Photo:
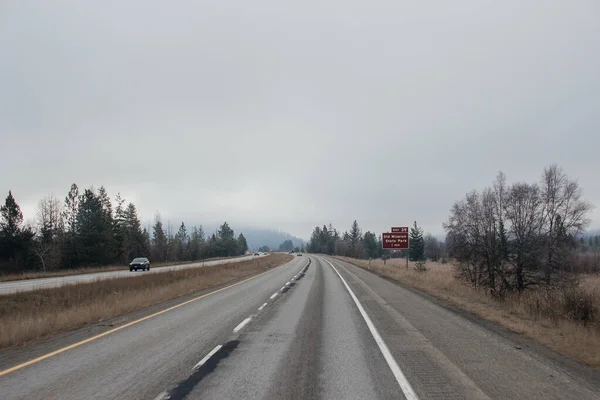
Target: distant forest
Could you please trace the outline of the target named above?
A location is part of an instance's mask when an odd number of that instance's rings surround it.
[[[242,233],[236,236],[234,231],[226,221],[212,234],[207,235],[201,226],[187,227],[183,221],[174,232],[169,224],[164,225],[158,212],[150,229],[142,228],[135,205],[131,202],[126,203],[118,193],[112,201],[105,188],[80,190],[74,183],[63,201],[53,196],[46,196],[39,201],[33,223],[24,223],[23,214],[11,191],[0,209],[0,274],[40,270],[53,270],[127,263],[137,256],[148,256],[152,262],[191,261],[214,257],[231,256],[243,254],[248,250],[247,240]]]
[[[428,259],[433,261],[437,261],[446,256],[445,243],[430,234],[425,234],[415,221],[410,231],[410,249],[392,251],[383,249],[382,236],[370,231],[363,232],[355,219],[348,230],[342,232],[330,225],[316,226],[306,247],[307,252],[367,259],[408,257],[415,261]]]

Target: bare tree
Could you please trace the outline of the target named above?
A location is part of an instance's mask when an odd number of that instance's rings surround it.
[[[521,293],[529,285],[537,283],[535,272],[540,269],[543,242],[542,227],[543,222],[542,215],[540,191],[537,186],[524,183],[516,183],[510,189],[505,208],[506,215],[509,226],[508,238],[511,250],[509,260],[514,269],[516,289]],[[531,275],[526,278],[528,271]]]
[[[582,191],[576,181],[569,180],[562,170],[555,165],[545,169],[541,185],[522,183],[517,183],[508,188],[504,174],[499,173],[492,188],[485,189],[481,193],[474,191],[468,194],[465,199],[454,204],[448,221],[444,226],[447,232],[447,250],[459,263],[461,276],[475,285],[488,285],[492,294],[501,296],[507,291],[516,290],[522,292],[527,286],[539,284],[543,279],[547,285],[563,280],[553,278],[556,271],[565,271],[572,260],[576,236],[582,232],[589,223],[588,217],[593,206],[582,199]]]
[[[465,199],[454,204],[452,208],[448,222],[444,224],[447,235],[446,241],[449,254],[455,258],[458,263],[460,276],[472,284],[478,286],[480,282],[482,264],[482,260],[480,254],[480,245],[482,236],[480,227],[477,221],[480,220],[480,194],[476,191],[472,191],[466,195]]]
[[[583,200],[582,191],[577,182],[568,178],[562,168],[553,165],[544,169],[541,182],[542,214],[544,229],[543,233],[546,239],[546,250],[545,277],[548,284],[553,272],[564,267],[570,258],[570,254],[574,247],[574,238],[586,228],[590,221],[588,217],[593,208],[591,204]]]
[[[58,268],[60,263],[60,242],[62,234],[64,231],[64,222],[62,208],[60,200],[52,195],[49,195],[42,198],[39,202],[36,211],[35,223],[36,223],[36,235],[35,244],[33,250],[40,260],[43,270]]]
[[[424,246],[425,258],[429,259],[434,262],[439,260],[442,255],[442,244],[437,238],[432,235],[428,233],[424,237]]]

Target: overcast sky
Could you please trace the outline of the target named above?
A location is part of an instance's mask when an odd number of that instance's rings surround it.
[[[313,226],[331,222],[345,230],[355,218],[364,230],[387,231],[391,225],[409,225],[416,219],[427,231],[439,234],[452,204],[470,190],[490,184],[501,169],[510,180],[537,181],[544,167],[555,162],[580,181],[587,199],[600,207],[600,3],[596,0],[410,1],[304,0],[291,3],[279,0],[149,1],[36,1],[2,0],[0,10],[0,192],[11,190],[29,218],[40,196],[52,193],[63,199],[73,181],[82,188],[104,185],[112,197],[118,192],[138,206],[143,219],[150,219],[158,209],[165,219],[198,221],[210,224],[228,219],[232,226],[249,225],[277,228],[308,239]],[[592,228],[600,228],[600,210],[595,209]]]

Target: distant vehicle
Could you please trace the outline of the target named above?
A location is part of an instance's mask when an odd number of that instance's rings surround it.
[[[130,264],[130,271],[136,271],[140,269],[148,271],[150,270],[150,263],[148,259],[144,257],[139,257],[141,258],[135,258]]]
[[[302,253],[297,253],[297,256],[302,256]]]
[[[255,251],[254,256],[256,256],[260,255],[260,254],[256,252]]]

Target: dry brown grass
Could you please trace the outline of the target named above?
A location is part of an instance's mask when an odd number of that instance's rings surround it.
[[[389,259],[385,266],[382,260],[365,261],[342,257],[337,258],[390,277],[406,285],[423,291],[466,311],[499,324],[510,330],[523,335],[560,353],[571,357],[595,368],[600,368],[600,275],[583,275],[579,287],[575,289],[547,291],[546,290],[530,291],[520,296],[516,294],[509,296],[502,301],[493,298],[484,290],[475,288],[457,279],[454,267],[450,264],[427,262],[428,272],[420,273],[414,270],[414,263],[409,263],[409,270],[405,269],[405,259]]]
[[[577,253],[572,264],[572,268],[573,272],[586,273],[600,273],[600,252],[598,249],[594,249],[585,253]]]
[[[23,273],[0,275],[0,282],[3,282],[19,280],[26,280],[43,278],[95,273],[107,272],[127,269],[127,265],[108,265],[110,266],[92,267],[85,267],[74,269],[67,269],[55,271],[49,271],[45,272],[41,271],[35,271]],[[236,258],[245,256],[223,257],[210,258],[202,260],[190,261],[174,261],[155,263],[151,263],[151,267],[155,268],[158,267],[199,263],[203,261],[224,260]]]
[[[100,320],[104,320],[148,307],[152,305],[223,284],[248,275],[262,272],[290,261],[294,257],[287,254],[273,254],[261,259],[160,273],[150,274],[128,278],[109,279],[98,282],[72,285],[56,288],[0,296],[0,348],[24,344],[30,341],[63,331],[72,330]]]

